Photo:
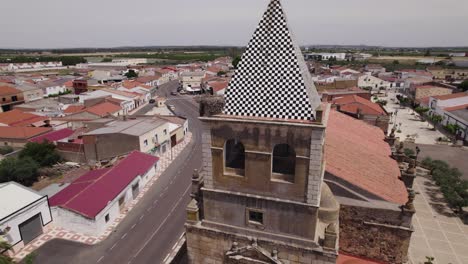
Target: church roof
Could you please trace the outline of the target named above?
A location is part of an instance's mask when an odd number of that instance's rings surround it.
[[[280,0],[271,0],[271,1],[244,53],[233,78],[225,94],[226,102],[224,114],[228,115],[299,120],[313,120],[314,111],[320,104],[320,99],[302,55],[300,48],[296,43],[288,27],[287,20],[281,4]]]

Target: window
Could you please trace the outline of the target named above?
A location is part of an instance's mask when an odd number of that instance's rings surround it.
[[[144,146],[148,146],[148,140],[144,140]]]
[[[164,135],[167,135],[167,129],[164,129],[163,131]]]
[[[110,219],[110,217],[108,213],[105,217],[105,222],[107,223]]]
[[[6,100],[6,98],[2,98],[2,101],[5,102]]]
[[[155,142],[157,145],[158,141],[158,135],[156,133],[155,138]]]
[[[264,223],[264,221],[263,212],[259,210],[255,209],[247,209],[247,219],[249,224],[259,225],[263,225]]]
[[[233,139],[231,139],[226,141],[225,146],[225,166],[226,168],[230,168],[238,170],[244,170],[245,166],[245,150],[243,145],[240,141]],[[239,171],[234,171],[237,173],[242,173],[243,175],[243,172]]]
[[[287,144],[279,144],[274,147],[273,152],[272,169],[272,173],[273,171],[272,177],[276,179],[289,181],[292,182],[295,174],[296,156],[294,149]],[[285,176],[289,175],[289,177]]]

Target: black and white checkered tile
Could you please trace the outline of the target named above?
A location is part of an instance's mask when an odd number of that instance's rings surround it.
[[[230,115],[289,119],[312,120],[315,110],[321,103],[304,61],[301,52],[288,28],[286,17],[281,6],[280,0],[272,0],[243,55],[233,78],[230,83],[225,95],[226,101],[224,113]]]

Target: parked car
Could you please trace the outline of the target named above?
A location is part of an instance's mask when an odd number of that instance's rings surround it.
[[[179,92],[181,95],[187,94],[188,93],[184,90],[183,90]]]
[[[172,94],[170,95],[177,96],[178,94],[178,93],[174,91],[170,93]]]
[[[151,99],[150,98],[149,103],[154,104],[156,102],[155,99]]]
[[[175,110],[175,106],[171,104],[170,104],[166,106],[168,107],[168,108],[173,111]]]

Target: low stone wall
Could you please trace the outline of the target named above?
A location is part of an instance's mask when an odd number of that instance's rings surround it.
[[[406,262],[408,258],[408,251],[412,230],[410,225],[411,221],[410,217],[403,216],[401,212],[390,210],[352,206],[346,205],[341,205],[340,214],[340,234],[339,243],[340,251],[352,255],[364,257],[379,260],[386,263],[393,263],[397,264]]]

